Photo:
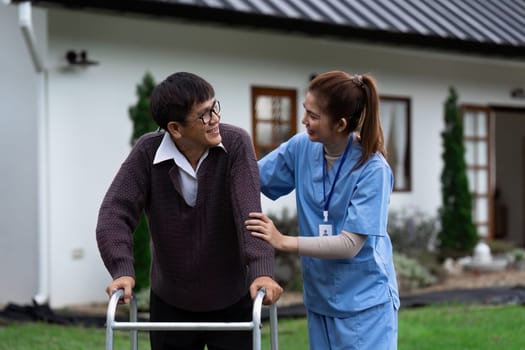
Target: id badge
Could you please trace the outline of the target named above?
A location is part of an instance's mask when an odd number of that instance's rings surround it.
[[[319,236],[332,236],[333,234],[333,226],[331,222],[329,221],[325,221],[320,224],[319,225]]]

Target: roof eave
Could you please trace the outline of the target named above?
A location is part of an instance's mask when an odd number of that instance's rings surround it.
[[[199,6],[144,0],[113,1],[103,0],[86,0],[74,2],[67,0],[31,0],[35,5],[49,6],[58,5],[65,8],[80,10],[102,10],[139,15],[150,15],[168,18],[177,18],[200,22],[216,23],[228,26],[244,27],[319,37],[329,36],[343,40],[359,41],[379,45],[384,44],[452,53],[468,54],[507,59],[525,59],[525,46],[513,46],[494,43],[467,41],[459,39],[382,30],[375,30],[346,26],[335,23],[318,22],[292,18],[276,17],[251,13],[243,13],[236,11],[204,6]],[[23,0],[15,0],[12,2],[19,2]]]

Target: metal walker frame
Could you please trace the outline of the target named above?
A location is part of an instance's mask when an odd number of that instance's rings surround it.
[[[252,331],[253,343],[253,350],[261,350],[261,327],[262,329],[261,316],[262,302],[265,295],[264,287],[258,291],[253,304],[252,315],[252,320],[248,322],[138,322],[137,317],[138,313],[137,308],[137,301],[133,297],[130,306],[130,311],[129,322],[123,322],[115,321],[115,315],[119,300],[124,297],[124,290],[120,289],[113,293],[108,304],[106,320],[106,350],[113,350],[114,330],[126,330],[130,331],[130,340],[131,350],[138,350],[138,331],[179,330],[194,330],[233,331],[237,330]],[[271,350],[278,350],[277,308],[275,303],[269,306],[270,330],[270,336]]]

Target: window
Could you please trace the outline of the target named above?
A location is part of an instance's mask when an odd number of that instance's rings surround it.
[[[411,152],[410,147],[410,99],[406,98],[381,96],[380,101],[379,112],[385,140],[385,144],[387,151],[387,160],[392,169],[394,176],[394,191],[411,191],[411,161],[410,156]]]
[[[252,97],[252,132],[255,151],[258,159],[260,159],[296,133],[297,125],[297,92],[293,89],[284,89],[264,87],[252,87],[251,91]]]
[[[462,106],[463,130],[463,140],[465,148],[465,161],[467,169],[469,188],[473,197],[472,216],[479,236],[485,238],[492,238],[493,226],[493,215],[491,211],[493,207],[493,200],[491,188],[493,188],[493,180],[491,172],[492,159],[491,158],[491,116],[488,108],[473,106]]]

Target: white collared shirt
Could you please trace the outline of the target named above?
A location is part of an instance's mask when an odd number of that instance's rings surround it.
[[[197,173],[200,166],[209,153],[209,149],[206,150],[200,158],[195,170],[186,158],[176,146],[171,138],[169,133],[165,132],[164,136],[156,152],[153,162],[153,164],[157,164],[166,160],[173,159],[180,170],[181,188],[183,197],[188,205],[194,207],[195,207],[198,188],[198,182]],[[217,146],[225,149],[222,143]]]

